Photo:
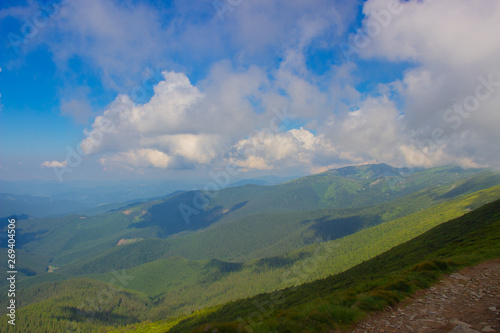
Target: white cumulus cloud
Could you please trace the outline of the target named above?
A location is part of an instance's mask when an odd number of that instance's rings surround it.
[[[44,161],[41,165],[41,167],[54,168],[62,168],[67,166],[67,161],[63,161],[61,162],[53,160],[54,161]]]
[[[261,130],[248,138],[240,141],[235,144],[232,159],[233,163],[245,169],[271,169],[284,167],[303,166],[314,167],[314,159],[322,155],[334,157],[336,153],[335,147],[323,137],[318,137],[309,131],[302,128],[299,129],[292,129],[286,132],[282,132],[274,133],[269,130]]]
[[[387,25],[381,28],[380,33],[371,37],[369,45],[360,50],[360,55],[367,59],[381,59],[392,62],[408,62],[412,64],[393,85],[398,88],[398,99],[404,102],[403,111],[405,115],[403,141],[405,137],[410,141],[402,151],[408,156],[409,146],[428,153],[424,165],[429,166],[444,163],[476,164],[500,167],[500,133],[496,128],[500,121],[498,106],[500,102],[500,70],[497,63],[500,58],[500,2],[495,0],[474,1],[462,0],[431,0],[419,1],[400,2],[401,11],[389,17]],[[369,0],[364,4],[365,24],[376,21],[377,13],[387,9],[387,0]],[[467,103],[473,106],[467,111]],[[483,100],[477,97],[487,95]]]
[[[100,159],[101,163],[106,167],[114,167],[118,165],[120,167],[124,166],[129,166],[140,168],[147,168],[151,167],[160,168],[167,168],[171,162],[171,158],[163,152],[157,150],[151,149],[135,149],[124,152],[121,152],[108,157],[104,157]]]

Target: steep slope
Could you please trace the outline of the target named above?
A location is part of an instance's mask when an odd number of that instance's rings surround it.
[[[269,291],[319,279],[346,270],[387,250],[396,245],[412,239],[438,225],[463,214],[472,207],[478,207],[487,202],[500,197],[500,186],[495,189],[489,190],[445,203],[420,212],[373,227],[335,241],[314,244],[288,254],[258,259],[242,265],[238,265],[227,274],[217,274],[215,279],[207,281],[205,274],[198,274],[197,283],[193,284],[193,276],[188,280],[184,279],[181,288],[171,290],[170,286],[174,280],[167,278],[168,284],[166,289],[163,285],[167,282],[160,282],[154,285],[147,281],[161,281],[163,277],[171,276],[173,269],[161,262],[154,262],[125,271],[130,275],[138,278],[137,284],[129,287],[154,297],[161,296],[161,307],[168,313],[182,313],[181,308],[192,310],[201,304],[214,305],[230,299],[252,295],[265,291]],[[335,260],[325,260],[310,268],[310,263],[318,253],[326,253]],[[101,276],[93,276],[104,281],[113,278],[109,273]],[[305,267],[309,270],[305,275],[303,271]]]
[[[188,313],[199,308],[288,286],[296,280],[281,277],[287,270],[297,271],[310,260],[318,246],[315,241],[340,238],[332,250],[339,257],[335,264],[325,263],[305,280],[299,282],[310,281],[347,269],[353,265],[423,232],[436,225],[498,197],[497,189],[470,196],[471,192],[500,183],[499,175],[486,171],[458,169],[452,166],[420,171],[407,175],[396,169],[381,165],[341,169],[300,179],[271,187],[245,186],[223,190],[199,213],[204,229],[191,225],[195,230],[160,239],[166,236],[164,225],[151,223],[155,215],[161,221],[163,205],[169,201],[172,208],[189,201],[196,192],[185,192],[169,198],[131,206],[124,209],[92,217],[77,215],[58,218],[20,220],[18,224],[19,256],[23,271],[17,284],[21,289],[31,292],[45,282],[50,290],[51,283],[84,276],[105,282],[114,281],[112,270],[125,269],[139,279],[127,286],[144,296],[150,319]],[[360,199],[358,204],[350,203],[350,208],[330,208],[308,211],[295,211],[297,205],[287,206],[290,202],[303,203],[302,209],[308,205],[341,207],[349,194],[351,202]],[[273,200],[283,208],[281,213],[267,212]],[[41,274],[44,266],[50,266],[51,273]],[[166,277],[170,276],[168,283],[157,283]],[[255,214],[248,207],[252,206],[261,213]],[[176,261],[176,254],[188,258]],[[377,206],[365,206],[371,202],[379,202]],[[456,206],[439,206],[448,202]],[[184,276],[170,272],[187,272]],[[404,224],[412,225],[409,233]],[[309,201],[311,193],[315,193],[314,200]],[[241,198],[249,200],[241,205]],[[370,233],[358,232],[366,228]],[[23,304],[31,303],[27,297]],[[77,299],[67,298],[70,303]],[[149,270],[152,274],[144,275]]]
[[[261,332],[278,331],[282,332],[305,331],[326,332],[335,327],[344,327],[362,317],[364,313],[385,308],[388,304],[393,304],[418,289],[426,288],[438,280],[441,274],[452,271],[458,267],[474,264],[489,259],[500,257],[500,199],[464,216],[440,225],[425,233],[374,258],[337,275],[327,278],[269,294],[264,294],[230,303],[223,306],[204,310],[174,324],[164,323],[169,332],[181,332],[217,330],[228,332]],[[138,327],[137,332],[147,331],[150,327],[162,330],[161,323],[155,323],[154,326],[147,324]]]
[[[175,314],[188,314],[201,307],[219,304],[227,301],[318,279],[347,269],[422,233],[452,217],[457,216],[488,201],[500,197],[500,186],[450,201],[393,221],[381,224],[335,241],[312,245],[287,255],[264,258],[245,263],[231,263],[211,260],[191,261],[176,257],[156,261],[123,271],[118,271],[120,276],[128,277],[126,288],[136,290],[149,296],[147,319],[157,319],[171,316]],[[27,295],[20,294],[19,299],[28,304],[35,300],[28,295],[38,290],[50,289],[51,283],[30,288],[28,282],[33,279],[42,279],[42,275],[22,281],[19,285],[20,290],[26,291]],[[116,281],[116,272],[91,276],[104,282]],[[328,260],[317,261],[319,252],[323,257],[326,252]],[[43,276],[58,278],[57,272]],[[142,312],[134,314],[127,314],[127,316],[144,316]],[[114,288],[124,287],[118,283]]]
[[[382,329],[388,333],[400,333],[403,329],[412,332],[430,333],[439,332],[463,332],[472,329],[476,332],[495,332],[498,328],[498,309],[496,305],[500,304],[500,259],[493,259],[474,266],[465,268],[444,278],[430,289],[419,291],[409,300],[375,314],[359,323],[353,328],[341,333],[362,333],[376,329]]]

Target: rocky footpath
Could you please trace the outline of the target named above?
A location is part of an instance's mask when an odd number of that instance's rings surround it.
[[[352,329],[346,332],[359,333],[386,332],[429,333],[463,333],[500,332],[500,259],[485,262],[476,266],[466,268],[445,278],[428,290],[419,291],[412,297],[386,310],[372,315],[358,324]]]

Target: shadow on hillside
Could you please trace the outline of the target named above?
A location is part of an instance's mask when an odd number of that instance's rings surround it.
[[[116,314],[109,311],[88,311],[79,309],[73,306],[63,306],[60,311],[64,314],[54,317],[60,320],[64,319],[77,322],[86,322],[95,320],[105,322],[109,324],[118,324],[122,325],[134,323],[139,321],[139,317]]]
[[[471,180],[468,180],[462,184],[449,190],[448,192],[440,196],[436,197],[436,200],[447,199],[451,199],[459,196],[464,195],[485,189],[496,184],[500,183],[500,175],[492,174],[494,175],[487,175],[479,179],[476,178]]]
[[[369,215],[367,216],[353,216],[341,218],[331,219],[327,217],[323,217],[314,221],[310,228],[314,231],[316,237],[320,238],[324,241],[332,240],[347,236],[368,227],[376,225],[381,222],[381,217],[377,215]]]
[[[200,203],[200,199],[199,192],[195,191],[182,193],[150,208],[145,216],[147,216],[146,220],[131,224],[129,228],[148,228],[153,227],[158,228],[158,236],[164,238],[174,234],[186,231],[192,231],[205,228],[216,222],[223,216],[228,213],[235,211],[245,206],[248,201],[241,202],[233,206],[229,209],[219,206],[208,208],[207,202],[203,207],[203,202]]]
[[[204,268],[204,272],[202,280],[199,282],[204,283],[212,282],[219,280],[224,276],[232,272],[242,271],[243,267],[243,263],[239,263],[227,262],[215,259],[212,259]]]
[[[43,235],[49,231],[47,230],[43,230],[35,232],[25,232],[20,228],[16,230],[15,238],[16,242],[15,243],[15,247],[19,249],[23,249],[25,245],[37,239],[42,238]],[[7,232],[4,232],[5,237],[0,237],[0,248],[7,248],[8,246],[8,241]]]
[[[26,268],[22,268],[17,270],[19,271],[17,272],[20,272],[26,275],[27,276],[34,276],[38,274],[34,271],[30,269]]]
[[[295,257],[276,256],[259,259],[254,265],[255,266],[254,271],[259,272],[272,269],[281,268],[291,267],[294,263],[307,257],[308,255],[305,253],[298,253],[300,254],[293,256]]]

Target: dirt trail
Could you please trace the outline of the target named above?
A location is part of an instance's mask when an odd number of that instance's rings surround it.
[[[500,259],[485,262],[476,266],[466,268],[458,272],[444,278],[430,289],[417,292],[413,297],[407,299],[397,305],[382,312],[374,313],[347,332],[356,333],[388,332],[409,333],[459,333],[500,332]]]

